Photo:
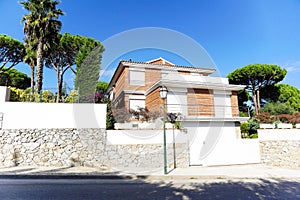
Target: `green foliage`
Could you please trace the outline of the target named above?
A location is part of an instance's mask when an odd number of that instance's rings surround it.
[[[250,129],[248,122],[242,122],[240,125],[241,133],[244,134],[248,134]]]
[[[275,85],[279,88],[279,92],[280,94],[278,98],[278,101],[284,103],[296,111],[300,111],[300,90],[295,87],[291,86],[292,85],[282,84],[279,84]]]
[[[76,71],[75,88],[79,88],[80,98],[86,95],[86,94],[90,95],[94,93],[96,89],[100,73],[100,65],[102,57],[102,53],[104,52],[104,48],[102,44],[98,41],[97,41],[92,38],[88,38],[81,36],[76,36],[76,44],[79,48],[76,57],[75,61],[76,65]]]
[[[248,91],[244,89],[239,91],[238,92],[238,105],[240,106],[244,105],[244,103],[248,101],[251,98]]]
[[[77,69],[77,74],[75,82],[76,89],[77,87],[79,91],[79,94],[80,102],[91,102],[86,98],[85,97],[89,95],[94,95],[97,85],[100,73],[100,64],[102,56],[102,52],[105,50],[101,44],[100,45],[93,49],[85,58],[82,62],[80,68]]]
[[[70,103],[77,103],[78,101],[78,91],[76,90],[71,90],[67,96],[65,97],[63,102]]]
[[[18,88],[23,89],[25,89],[29,87],[30,85],[30,78],[25,74],[15,69],[5,70],[7,68],[4,68],[4,70],[1,74],[0,72],[0,86],[9,86]]]
[[[231,84],[235,84],[246,85],[246,89],[250,91],[252,94],[252,98],[254,105],[256,113],[257,114],[259,113],[260,107],[260,90],[268,85],[271,85],[277,83],[282,80],[285,76],[287,72],[285,69],[283,69],[276,65],[268,64],[251,64],[244,67],[236,69],[227,76]]]
[[[97,83],[96,91],[101,91],[103,94],[105,92],[109,84],[108,82],[101,82],[101,81]]]
[[[80,68],[86,58],[90,56],[91,52],[95,50],[95,48],[98,48],[99,53],[103,54],[104,48],[100,42],[95,40],[92,38],[87,38],[82,36],[78,36],[77,34],[76,39],[77,45],[79,46],[79,50],[75,60],[75,62],[78,68]],[[99,59],[99,63],[100,65],[100,61]]]
[[[74,39],[75,36],[70,35],[69,33],[62,34],[64,35],[58,34],[57,37],[57,43],[54,43],[50,44],[51,50],[51,51],[46,54],[45,59],[45,63],[46,67],[53,69],[56,71],[57,83],[57,102],[61,101],[63,82],[63,77],[66,71],[71,68],[71,66],[75,64],[75,59],[78,52]]]
[[[252,119],[248,120],[249,131],[249,135],[256,134],[257,133],[257,129],[259,129],[259,125],[257,121],[255,119],[251,118]]]
[[[257,129],[259,129],[259,125],[255,119],[253,118],[251,118],[251,119],[247,121],[249,122],[244,122],[240,124],[240,126],[242,138],[257,138]]]
[[[293,86],[286,84],[274,84],[276,85],[271,85],[262,90],[262,98],[268,101],[269,102],[273,102],[283,103],[290,107],[289,111],[290,110],[300,111],[300,90],[297,88]]]
[[[262,87],[276,83],[282,80],[285,76],[287,72],[285,69],[283,69],[276,65],[268,64],[251,64],[244,67],[236,69],[235,71],[231,72],[228,76],[230,83],[246,85],[250,90],[254,89],[256,90],[260,88],[258,87]]]
[[[10,101],[17,102],[25,102],[29,100],[29,93],[25,90],[13,87],[9,87],[10,91]]]
[[[10,91],[10,101],[21,102],[29,102],[30,100],[30,89],[27,89],[25,90],[12,87],[9,87]],[[42,92],[42,96],[38,93],[34,93],[33,97],[33,101],[36,102],[40,102],[41,99],[43,103],[44,102],[50,103],[55,102],[55,95],[49,90],[43,90]]]
[[[23,45],[20,41],[16,40],[9,36],[1,34],[0,37],[0,75],[3,71],[8,70],[13,67],[19,63],[23,61],[23,58],[25,54],[25,50]]]
[[[257,133],[253,133],[255,134],[251,134],[249,137],[252,139],[254,139],[258,138],[258,134]]]
[[[173,124],[175,129],[182,129],[182,126],[180,121],[177,121]]]
[[[43,77],[44,58],[47,53],[51,51],[50,44],[56,43],[57,35],[61,29],[62,23],[58,20],[59,16],[65,14],[60,10],[55,7],[61,2],[54,0],[25,0],[19,3],[23,6],[24,10],[28,10],[28,14],[25,14],[20,21],[24,22],[24,29],[26,47],[36,52],[37,76],[36,85],[38,93],[42,89]]]
[[[107,130],[111,130],[114,129],[114,125],[116,122],[116,121],[113,114],[112,109],[112,107],[111,102],[109,98],[105,98],[103,102],[107,104],[107,108],[106,121],[106,128]]]
[[[275,103],[272,102],[265,104],[261,111],[262,112],[266,112],[271,114],[272,115],[287,114],[291,114],[295,112],[293,108],[292,108],[286,104],[285,103],[277,102]]]

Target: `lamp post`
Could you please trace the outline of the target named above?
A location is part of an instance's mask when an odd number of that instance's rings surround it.
[[[160,96],[163,100],[163,112],[164,110],[163,122],[164,126],[163,127],[164,145],[163,143],[164,153],[164,174],[167,174],[167,158],[166,141],[166,129],[165,125],[166,119],[166,100],[168,91],[166,87],[164,86],[163,85],[160,89]]]

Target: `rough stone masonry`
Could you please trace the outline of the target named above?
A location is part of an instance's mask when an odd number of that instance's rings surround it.
[[[261,162],[268,165],[284,167],[293,168],[299,168],[300,170],[300,141],[298,140],[270,140],[268,141],[260,141],[261,158]]]
[[[163,151],[162,144],[139,144],[135,145],[131,144],[117,145],[106,144],[106,129],[5,129],[0,131],[0,166],[44,166],[69,167],[73,166],[108,167],[145,167],[154,168],[163,166]],[[177,167],[188,167],[188,144],[176,144],[176,161]],[[168,155],[168,166],[174,165],[172,145],[168,145],[167,149]]]

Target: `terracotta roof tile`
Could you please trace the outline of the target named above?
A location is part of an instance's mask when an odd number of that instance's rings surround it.
[[[159,65],[168,67],[172,68],[176,67],[176,68],[180,67],[178,68],[193,69],[204,69],[211,70],[215,70],[215,68],[202,68],[193,66],[189,66],[175,65],[158,64],[153,64],[145,62],[140,62],[129,60],[121,60],[120,63],[124,62],[136,64],[154,65]]]

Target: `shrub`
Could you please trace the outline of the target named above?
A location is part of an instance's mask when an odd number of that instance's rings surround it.
[[[112,112],[114,119],[117,121],[115,122],[122,123],[129,121],[131,117],[131,113],[125,108],[120,108],[116,109],[117,108],[113,109],[112,108]]]
[[[293,117],[293,115],[289,114],[281,114],[276,116],[277,120],[278,120],[283,123],[293,123],[291,121]]]
[[[271,114],[272,115],[286,114],[290,114],[294,113],[294,109],[284,103],[277,102],[275,103],[272,102],[265,104],[261,111],[263,112],[267,112]]]
[[[256,134],[257,133],[257,129],[259,129],[259,125],[257,121],[253,118],[249,120],[248,119],[249,132],[249,136],[253,135],[251,134]]]
[[[111,130],[114,129],[114,125],[116,121],[113,115],[111,101],[109,98],[104,98],[103,103],[106,103],[107,105],[106,121],[106,128],[107,130]]]
[[[76,90],[71,90],[68,95],[63,97],[64,101],[63,99],[63,102],[68,103],[77,103],[78,101],[78,91]]]
[[[248,135],[249,133],[250,128],[248,122],[244,122],[240,124],[241,133],[244,135]]]
[[[249,136],[251,139],[258,138],[258,134],[256,133],[254,134],[252,134]]]
[[[260,113],[260,114],[255,116],[255,119],[260,123],[272,123],[276,121],[276,117],[267,112],[262,112],[264,113]]]
[[[9,87],[10,91],[10,101],[17,102],[22,102],[29,101],[29,97],[28,95],[30,94],[27,95],[25,90],[13,87]]]
[[[20,89],[12,87],[9,87],[10,91],[10,101],[21,102],[29,102],[30,100],[30,89]],[[39,94],[35,92],[32,97],[33,102],[41,102],[39,101],[46,102],[55,102],[55,95],[49,90],[42,90],[42,95]]]

